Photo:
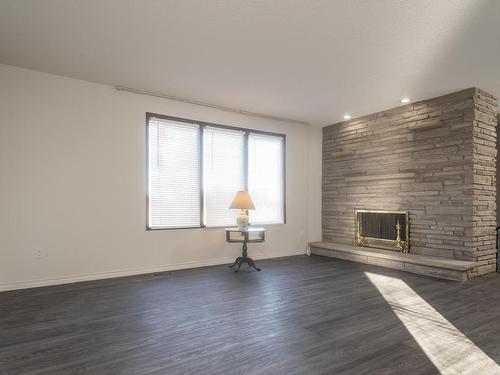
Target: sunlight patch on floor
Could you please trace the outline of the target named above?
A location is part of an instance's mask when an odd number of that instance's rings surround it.
[[[446,375],[457,374],[500,374],[500,366],[455,327],[438,312],[403,281],[399,279],[365,272],[368,278],[379,291],[406,328],[416,341],[430,360],[441,373]]]

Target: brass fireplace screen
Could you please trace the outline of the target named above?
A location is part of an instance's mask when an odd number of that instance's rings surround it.
[[[409,250],[409,219],[407,211],[388,211],[366,210],[355,210],[355,246],[362,246],[386,249],[407,253]]]

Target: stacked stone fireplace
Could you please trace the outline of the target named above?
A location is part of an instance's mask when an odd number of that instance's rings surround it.
[[[496,271],[495,229],[496,225],[496,98],[476,87],[451,94],[415,103],[325,127],[323,131],[323,242],[350,245],[357,240],[356,212],[362,208],[377,211],[408,212],[411,234],[405,233],[408,237],[407,250],[412,254],[452,260],[474,262],[475,268],[467,273],[469,278]]]

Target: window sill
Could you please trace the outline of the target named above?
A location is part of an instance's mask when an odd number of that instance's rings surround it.
[[[219,226],[189,227],[161,228],[163,227],[146,227],[146,231],[160,231],[169,230],[167,231],[176,230],[199,229],[208,230],[215,230],[224,229],[228,227],[235,227],[237,226],[236,222],[231,224]],[[273,226],[284,225],[287,223],[283,222],[266,222],[264,223],[253,223],[249,226]]]

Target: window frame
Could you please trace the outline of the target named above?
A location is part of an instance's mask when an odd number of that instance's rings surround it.
[[[202,222],[205,215],[205,195],[203,183],[204,179],[203,171],[204,167],[204,131],[205,127],[211,127],[244,132],[243,155],[244,187],[248,190],[248,140],[250,133],[279,137],[283,139],[283,148],[282,152],[283,164],[283,221],[280,223],[273,222],[268,224],[264,223],[259,223],[259,225],[282,225],[286,224],[286,153],[287,145],[286,134],[277,133],[215,123],[159,114],[151,112],[146,112],[146,120],[145,125],[146,155],[146,231],[190,229],[211,229],[224,228],[221,226],[207,226]],[[150,152],[149,145],[150,134],[149,129],[149,122],[151,118],[157,118],[165,120],[198,125],[198,149],[199,161],[198,165],[199,181],[200,205],[200,222],[198,227],[151,227],[150,218],[150,193],[149,189],[150,179],[150,160],[149,156]]]

